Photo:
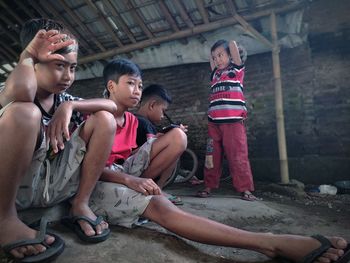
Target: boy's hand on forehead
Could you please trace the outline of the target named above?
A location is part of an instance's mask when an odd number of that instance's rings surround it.
[[[43,30],[39,30],[33,39],[28,45],[25,50],[25,52],[29,53],[32,57],[36,63],[39,62],[44,62],[51,61],[57,59],[64,59],[63,55],[58,54],[54,54],[54,52],[60,49],[76,43],[73,39],[66,40],[67,36],[66,34],[61,34],[56,30],[51,30],[47,31]]]

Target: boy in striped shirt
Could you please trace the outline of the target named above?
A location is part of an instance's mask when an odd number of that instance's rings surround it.
[[[254,190],[253,178],[248,157],[248,153],[247,140],[244,122],[247,116],[247,112],[245,100],[243,92],[244,64],[247,54],[243,48],[239,48],[234,40],[229,42],[225,40],[219,40],[212,46],[211,50],[210,63],[212,71],[211,76],[211,88],[209,98],[208,121],[208,133],[207,148],[204,172],[205,189],[197,193],[198,197],[209,197],[212,189],[219,187],[219,182],[222,170],[222,165],[223,153],[227,158],[234,188],[241,193],[242,200],[255,201],[256,197],[250,192]]]

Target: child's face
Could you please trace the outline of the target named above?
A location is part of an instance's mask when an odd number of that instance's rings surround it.
[[[109,89],[110,94],[110,98],[118,105],[123,106],[127,108],[131,108],[137,106],[141,98],[142,92],[142,80],[140,76],[130,75],[123,75],[119,77],[118,84],[114,80]]]
[[[153,123],[156,124],[160,124],[161,121],[164,117],[164,111],[167,110],[168,106],[168,103],[164,101],[160,102],[158,101],[153,104],[150,111],[148,115],[149,120]]]
[[[67,54],[61,54],[65,58],[61,60],[54,60],[49,62],[36,64],[35,69],[38,85],[38,91],[42,90],[51,93],[58,94],[63,92],[67,90],[72,84],[75,78],[75,70],[77,66],[77,52],[72,52]]]
[[[228,54],[226,50],[223,46],[220,46],[214,50],[211,54],[215,65],[218,69],[223,69],[229,65],[231,59],[229,54]]]

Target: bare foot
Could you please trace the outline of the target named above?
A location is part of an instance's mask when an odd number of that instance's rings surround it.
[[[85,216],[93,220],[96,220],[96,216],[92,211],[88,205],[84,203],[81,203],[75,202],[73,200],[71,210],[71,215],[76,216]],[[96,227],[96,233],[93,227],[87,222],[83,220],[79,220],[81,221],[78,221],[81,228],[87,236],[101,235],[100,234],[106,229],[108,229],[108,223],[104,221],[103,221],[98,225]]]
[[[303,258],[311,252],[320,247],[321,243],[317,240],[311,237],[307,237],[294,235],[271,235],[273,242],[270,250],[260,250],[260,252],[272,258],[278,256],[290,259],[296,262],[301,262]],[[344,254],[344,250],[347,246],[347,242],[343,238],[337,237],[326,237],[332,244],[333,247],[324,252],[316,261],[313,261],[313,263],[328,263],[333,262],[337,260]]]
[[[27,226],[15,216],[0,220],[1,229],[0,232],[0,244],[1,246],[17,241],[25,239],[32,239],[36,238],[37,231],[32,229]],[[35,245],[31,245],[23,246],[13,249],[9,252],[16,258],[23,258],[26,256],[36,255],[45,251],[46,247],[40,244]],[[47,235],[45,241],[49,246],[55,241],[54,237]]]

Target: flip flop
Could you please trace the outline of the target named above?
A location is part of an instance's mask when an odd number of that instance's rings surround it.
[[[247,201],[255,201],[260,200],[256,197],[251,193],[248,193],[244,192],[241,194],[241,199]]]
[[[172,195],[171,194],[168,198],[169,202],[170,201],[175,205],[182,205],[184,204],[180,197]]]
[[[199,191],[198,191],[196,195],[196,197],[205,198],[207,198],[211,196],[211,193],[207,191],[203,190]]]
[[[315,235],[311,237],[317,240],[321,243],[321,246],[311,252],[303,258],[302,263],[311,263],[313,262],[330,248],[332,248],[333,247],[331,242],[325,237],[321,235]],[[337,263],[345,263],[349,262],[350,256],[350,243],[345,250],[344,248],[344,255],[336,261],[332,261],[332,262]]]
[[[337,263],[346,263],[350,262],[350,244],[348,244],[348,246],[344,249],[344,253],[342,257],[335,262]]]
[[[108,238],[110,233],[110,229],[105,229],[101,234],[92,236],[87,236],[83,230],[82,230],[78,221],[81,220],[88,222],[96,232],[96,226],[98,225],[104,220],[102,216],[98,216],[95,221],[85,216],[68,216],[61,219],[61,223],[75,232],[80,239],[86,242],[92,243],[96,243],[104,241]]]
[[[11,258],[12,258],[17,262],[27,263],[38,262],[42,263],[51,261],[63,252],[65,245],[64,241],[58,236],[50,232],[46,231],[48,221],[44,218],[42,218],[40,224],[40,228],[37,234],[37,237],[33,239],[28,239],[12,242],[2,246],[3,251]],[[10,252],[12,249],[29,245],[35,245],[37,244],[41,244],[46,247],[45,251],[36,255],[26,256],[23,258],[17,258],[13,256]],[[50,245],[45,242],[46,235],[54,236],[55,241]]]

